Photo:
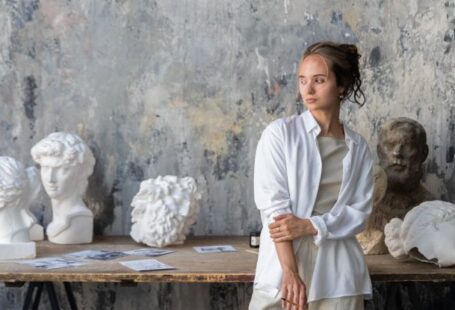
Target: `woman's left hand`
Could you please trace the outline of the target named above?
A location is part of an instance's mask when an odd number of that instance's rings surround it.
[[[289,241],[300,238],[307,235],[313,235],[317,234],[317,231],[312,224],[310,220],[304,219],[299,218],[292,214],[283,214],[285,215],[280,215],[274,218],[275,222],[269,225],[269,229],[270,235],[274,242],[278,242]]]

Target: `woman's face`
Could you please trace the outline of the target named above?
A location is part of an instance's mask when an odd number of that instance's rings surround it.
[[[322,56],[315,54],[306,57],[300,64],[298,78],[299,91],[303,99],[305,105],[309,111],[325,110],[328,111],[335,109],[339,109],[340,103],[339,97],[343,90],[342,88],[337,86],[335,74],[330,69],[328,63]]]

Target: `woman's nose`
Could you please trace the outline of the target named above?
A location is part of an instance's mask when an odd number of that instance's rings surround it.
[[[310,82],[307,84],[306,91],[309,94],[314,94],[314,87],[313,82]]]
[[[306,94],[314,94],[314,91],[313,82],[309,82],[307,83],[309,84],[305,85],[304,92]]]

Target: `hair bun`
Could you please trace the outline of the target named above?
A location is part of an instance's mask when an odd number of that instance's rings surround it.
[[[358,52],[356,45],[352,44],[340,44],[339,47],[346,52],[358,58],[362,57],[361,56]]]

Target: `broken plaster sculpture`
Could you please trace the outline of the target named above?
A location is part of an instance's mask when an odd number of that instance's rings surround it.
[[[95,163],[95,159],[90,149],[80,137],[74,134],[63,132],[56,132],[49,135],[34,146],[31,151],[32,157],[41,167],[41,177],[44,188],[51,200],[53,217],[51,222],[46,229],[46,231],[49,241],[60,244],[80,244],[92,242],[93,236],[93,213],[86,205],[82,199],[88,184],[88,178],[92,174]]]
[[[36,257],[36,247],[35,242],[31,242],[30,231],[32,227],[36,227],[35,219],[28,210],[30,203],[38,196],[40,189],[40,182],[36,168],[32,167],[25,169],[21,163],[10,157],[2,156],[0,159],[0,259],[8,259],[31,258]]]
[[[142,182],[138,193],[133,199],[131,205],[133,209],[131,214],[132,218],[132,225],[130,235],[137,243],[144,243],[150,246],[162,247],[171,244],[183,244],[190,227],[195,221],[200,208],[200,203],[201,195],[197,190],[197,186],[195,180],[190,177],[179,178],[175,176],[160,176],[155,179],[150,179]]]
[[[440,267],[446,267],[455,265],[455,204],[442,201],[428,201],[422,203],[408,212],[403,220],[396,218],[392,219],[385,227],[384,231],[385,235],[385,242],[390,254],[396,258],[403,258],[409,256],[420,261],[437,264]]]

